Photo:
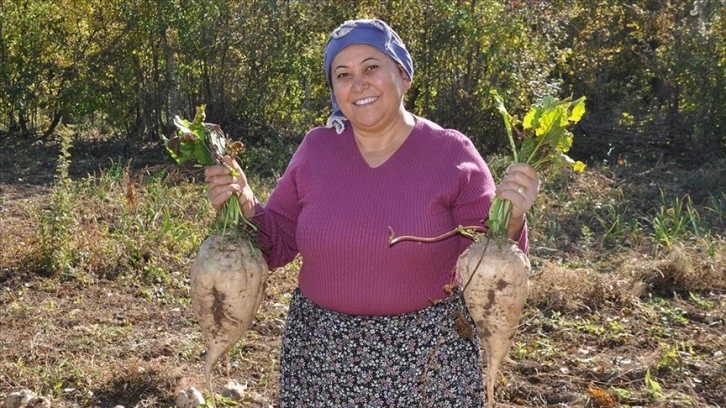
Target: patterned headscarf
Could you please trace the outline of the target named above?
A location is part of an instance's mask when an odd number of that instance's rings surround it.
[[[363,44],[371,46],[386,54],[396,62],[406,71],[409,80],[413,81],[413,66],[411,57],[404,44],[396,32],[383,21],[376,19],[362,19],[347,21],[334,30],[330,36],[325,47],[324,56],[326,79],[331,91],[332,115],[328,118],[327,127],[335,127],[337,134],[343,133],[345,117],[342,113],[334,96],[331,75],[331,64],[336,55],[345,48],[354,44]]]

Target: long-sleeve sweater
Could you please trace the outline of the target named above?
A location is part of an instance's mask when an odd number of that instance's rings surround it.
[[[433,122],[418,117],[410,135],[392,156],[379,167],[371,168],[361,155],[349,124],[340,136],[331,128],[315,128],[305,136],[264,207],[258,203],[253,221],[259,226],[258,241],[270,268],[282,267],[300,254],[303,259],[297,282],[303,294],[321,307],[342,313],[360,315],[386,315],[410,312],[430,306],[432,300],[446,298],[444,286],[453,280],[457,259],[473,240],[459,235],[433,243],[403,241],[389,246],[389,234],[434,237],[462,226],[483,226],[495,189],[494,181],[486,164],[469,139],[458,131],[442,128]],[[526,225],[518,242],[521,249],[528,250]]]

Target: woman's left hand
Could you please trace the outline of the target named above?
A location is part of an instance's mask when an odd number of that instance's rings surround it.
[[[528,164],[522,163],[514,163],[506,169],[504,178],[497,188],[496,193],[500,198],[508,200],[512,202],[511,221],[508,229],[510,237],[513,235],[518,236],[524,223],[524,219],[525,215],[534,204],[540,187],[540,182],[539,177],[534,168]]]

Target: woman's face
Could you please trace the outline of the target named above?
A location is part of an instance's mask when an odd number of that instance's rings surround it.
[[[404,117],[403,99],[405,93],[410,87],[410,81],[401,67],[387,55],[373,47],[367,45],[355,44],[345,48],[336,55],[331,64],[331,78],[334,95],[342,112],[356,129],[371,132],[382,130]]]

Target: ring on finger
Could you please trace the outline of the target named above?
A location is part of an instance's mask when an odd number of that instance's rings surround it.
[[[517,193],[521,194],[519,195],[523,194],[524,191],[524,187],[520,185],[517,189]]]

